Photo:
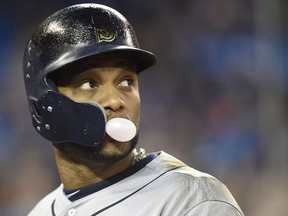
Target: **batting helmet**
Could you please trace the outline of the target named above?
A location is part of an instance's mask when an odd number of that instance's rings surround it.
[[[138,74],[140,72],[156,63],[156,56],[150,52],[140,49],[138,44],[136,35],[131,25],[123,15],[111,8],[103,5],[95,4],[78,4],[62,9],[48,17],[38,28],[29,41],[25,51],[23,70],[27,95],[34,128],[45,138],[54,143],[67,142],[71,142],[90,146],[94,146],[100,143],[103,139],[105,132],[106,116],[104,110],[99,104],[89,103],[78,103],[59,93],[47,78],[49,74],[61,73],[62,68],[75,62],[99,54],[117,52],[122,52],[129,56],[134,62]]]

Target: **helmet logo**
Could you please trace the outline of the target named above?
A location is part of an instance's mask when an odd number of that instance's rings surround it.
[[[96,33],[99,43],[103,41],[108,42],[110,42],[114,40],[116,36],[115,32],[109,31],[105,29],[96,29]]]

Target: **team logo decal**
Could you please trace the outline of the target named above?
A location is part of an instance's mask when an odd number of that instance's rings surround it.
[[[96,31],[97,37],[99,42],[106,41],[106,42],[110,42],[114,40],[116,36],[116,33],[111,31],[109,31],[105,29],[96,29]]]

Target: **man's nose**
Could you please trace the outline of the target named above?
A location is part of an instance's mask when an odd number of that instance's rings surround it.
[[[117,111],[121,110],[124,106],[124,102],[121,97],[121,93],[114,87],[109,86],[104,87],[103,86],[99,92],[98,90],[97,98],[98,98],[97,102],[103,106],[105,110]]]

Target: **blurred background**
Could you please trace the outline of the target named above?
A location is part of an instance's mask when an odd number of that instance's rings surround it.
[[[127,0],[123,1],[111,0],[89,2],[104,3],[117,9],[128,18],[134,27],[142,48],[152,51],[158,56],[159,61],[157,65],[140,75],[140,88],[142,96],[142,126],[139,146],[145,148],[148,152],[163,150],[179,158],[191,166],[215,176],[227,185],[246,215],[255,216],[288,215],[288,145],[287,116],[288,18],[288,2],[284,0],[176,0],[141,1]],[[18,216],[26,215],[39,199],[59,185],[59,180],[50,143],[46,141],[35,132],[32,126],[27,104],[22,72],[22,59],[24,50],[29,37],[42,20],[55,11],[71,4],[85,2],[80,0],[36,0],[16,1],[1,0],[0,7],[0,144],[0,216]]]

